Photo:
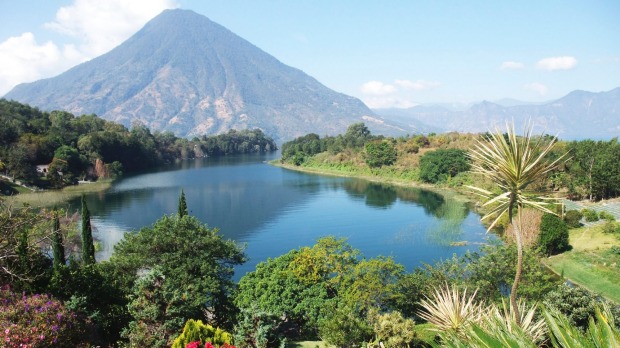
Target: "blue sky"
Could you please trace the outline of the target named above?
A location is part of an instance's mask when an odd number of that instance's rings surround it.
[[[407,107],[422,103],[449,102],[471,102],[512,98],[528,101],[544,101],[561,97],[573,90],[606,91],[620,86],[620,1],[385,1],[231,0],[221,1],[193,0],[92,0],[16,1],[0,0],[0,96],[18,83],[54,76],[76,64],[106,52],[127,38],[164,9],[177,7],[193,10],[226,27],[286,64],[302,70],[334,90],[360,98],[371,107]]]

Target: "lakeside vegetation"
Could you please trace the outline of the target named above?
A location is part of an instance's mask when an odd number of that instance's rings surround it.
[[[0,340],[19,346],[31,340],[33,346],[103,346],[196,347],[209,341],[216,346],[262,347],[295,346],[294,342],[319,342],[339,347],[367,346],[405,347],[448,346],[573,346],[561,339],[568,337],[587,345],[594,339],[620,339],[620,332],[612,318],[620,318],[620,308],[585,289],[568,287],[539,266],[541,257],[565,251],[568,242],[579,243],[574,229],[570,241],[567,222],[550,214],[526,215],[531,225],[519,225],[518,233],[531,237],[522,250],[522,262],[518,262],[518,247],[510,243],[511,227],[508,217],[497,220],[509,243],[484,246],[480,252],[452,258],[408,272],[390,257],[367,258],[345,240],[329,237],[265,261],[236,282],[232,281],[233,267],[246,261],[242,248],[188,214],[188,208],[182,191],[176,213],[128,235],[117,245],[109,261],[94,263],[87,229],[83,229],[78,240],[74,221],[56,219],[58,212],[10,207],[0,198],[0,227],[4,242],[0,244],[1,323],[10,329],[0,333]],[[355,124],[344,136],[332,137],[324,143],[326,150],[310,156],[285,143],[282,160],[292,166],[317,163],[355,176],[364,165],[369,176],[377,178],[391,172],[390,180],[410,180],[453,188],[472,183],[489,189],[490,193],[501,194],[490,179],[472,174],[466,147],[478,139],[489,139],[488,135],[436,135],[407,137],[402,140],[371,136],[363,124]],[[552,181],[565,174],[558,172],[531,181],[534,189],[550,189],[563,195],[571,190]],[[518,309],[505,301],[518,268],[523,268],[518,290]],[[617,223],[610,221],[601,232],[600,245],[618,240]],[[307,144],[309,152],[321,150],[321,138],[310,135],[300,148]],[[60,325],[53,319],[59,315],[69,318],[71,325]],[[455,315],[446,308],[475,309]],[[595,180],[588,177],[587,191],[592,194]],[[575,245],[569,256],[587,251]],[[87,207],[83,204],[82,221],[88,221]],[[45,309],[34,313],[28,309],[31,304]],[[402,156],[401,149],[410,149],[413,157]],[[410,139],[424,145],[415,151]],[[32,327],[39,328],[41,334],[33,335]],[[508,138],[508,143],[517,143],[516,138]],[[616,252],[610,247],[603,252]]]
[[[80,180],[93,180],[119,177],[124,173],[137,172],[182,159],[190,158],[276,151],[277,147],[274,141],[260,130],[231,130],[221,135],[196,137],[190,140],[176,137],[172,132],[152,132],[142,124],[135,124],[129,129],[118,123],[103,120],[95,115],[83,115],[77,117],[70,113],[62,111],[43,112],[27,105],[0,98],[0,172],[23,184],[40,188],[60,188],[76,184]],[[8,190],[9,194],[16,191]],[[7,191],[1,191],[5,196]]]

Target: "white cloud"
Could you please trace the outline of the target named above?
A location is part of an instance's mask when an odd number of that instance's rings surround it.
[[[384,83],[380,81],[370,81],[365,83],[361,87],[361,93],[369,95],[386,95],[394,93],[397,91],[396,87],[392,85]]]
[[[72,42],[61,47],[57,44],[51,41],[41,44],[37,43],[34,33],[27,32],[19,36],[9,38],[0,43],[0,95],[3,95],[18,84],[56,75],[79,63],[105,53],[121,43],[142,27],[145,23],[165,9],[178,7],[172,0],[136,0],[132,1],[118,0],[74,0],[73,4],[59,9],[56,14],[55,20],[45,24],[45,28],[53,30],[70,38]]]
[[[395,84],[400,87],[405,89],[418,91],[430,89],[438,86],[441,84],[438,82],[432,81],[418,80],[414,82],[413,82],[409,80],[395,80]]]
[[[394,96],[395,97],[389,96],[377,96],[375,97],[367,97],[362,99],[365,104],[370,108],[376,109],[381,108],[407,108],[419,105],[409,100]]]
[[[536,63],[536,67],[539,69],[552,71],[555,70],[568,70],[574,68],[577,64],[577,58],[570,56],[562,56],[560,57],[551,57],[542,59]]]
[[[73,4],[61,8],[57,11],[55,20],[45,24],[46,28],[77,38],[80,42],[79,47],[80,51],[92,57],[105,53],[121,43],[138,30],[147,22],[165,9],[178,7],[174,1],[168,0],[108,0],[104,1],[94,0],[75,0]]]
[[[545,96],[548,92],[548,88],[546,85],[536,82],[524,85],[524,89],[532,91],[537,93],[541,96]]]
[[[408,108],[419,104],[413,101],[418,95],[414,93],[431,89],[440,85],[440,82],[421,80],[414,81],[397,79],[391,84],[378,81],[370,81],[363,84],[360,88],[363,95],[361,99],[363,100],[365,104],[371,108]]]
[[[503,61],[500,67],[501,70],[515,70],[522,69],[524,68],[524,64],[520,62],[512,61],[505,61],[504,63]]]

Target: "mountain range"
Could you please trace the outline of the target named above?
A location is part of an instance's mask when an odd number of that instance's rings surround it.
[[[596,93],[584,91],[574,91],[559,99],[543,103],[526,103],[519,105],[512,101],[508,102],[506,106],[491,102],[485,101],[475,104],[464,110],[456,110],[437,105],[420,105],[406,109],[375,109],[374,111],[388,121],[403,123],[403,128],[419,129],[425,132],[478,132],[493,131],[497,128],[505,130],[506,122],[514,123],[519,131],[528,121],[533,127],[535,132],[557,135],[560,139],[573,140],[590,138],[595,139],[609,139],[620,136],[620,87],[609,91]]]
[[[176,9],[165,11],[150,21],[138,32],[110,52],[79,65],[55,77],[17,86],[4,97],[47,110],[64,110],[77,114],[96,114],[100,117],[130,126],[135,122],[139,122],[156,131],[171,131],[180,136],[192,136],[221,133],[231,129],[260,128],[278,142],[313,132],[321,135],[343,133],[350,124],[364,121],[373,132],[393,134],[405,131],[382,121],[360,100],[331,90],[300,70],[290,67],[223,27],[192,11]]]
[[[192,11],[176,9],[165,11],[150,21],[138,32],[110,52],[79,65],[55,77],[17,86],[4,97],[35,106],[45,111],[65,110],[75,114],[92,114],[130,126],[138,121],[154,131],[172,131],[178,136],[196,136],[222,133],[232,129],[259,128],[279,142],[310,133],[325,135],[342,134],[351,123],[364,122],[373,134],[396,135],[436,132],[482,132],[504,126],[506,121],[514,121],[517,127],[530,119],[536,130],[568,139],[594,138],[605,139],[620,135],[620,88],[600,93],[574,91],[562,98],[545,103],[528,103],[508,99],[495,102],[486,101],[472,105],[450,104],[421,105],[406,109],[370,109],[359,99],[331,90],[301,70],[288,66],[222,26]]]

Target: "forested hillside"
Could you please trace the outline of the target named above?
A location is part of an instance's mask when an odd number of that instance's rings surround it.
[[[301,167],[396,180],[457,187],[484,180],[469,173],[469,164],[468,151],[476,144],[477,140],[488,138],[489,133],[471,134],[473,133],[416,134],[396,138],[372,135],[362,122],[350,126],[345,134],[321,137],[316,134],[305,135],[282,145],[282,162]],[[558,168],[536,183],[541,190],[554,192],[575,200],[589,199],[593,200],[610,199],[620,196],[620,142],[615,138],[608,141],[596,141],[592,140],[570,141],[557,140],[553,152],[548,155],[549,161],[568,152],[567,160]],[[551,142],[553,137],[545,135],[536,138],[544,142]]]
[[[151,132],[147,127],[135,123],[130,130],[115,122],[103,120],[95,115],[84,115],[78,116],[62,111],[43,112],[38,109],[17,102],[0,99],[0,172],[25,182],[45,187],[60,187],[77,182],[78,179],[85,180],[118,176],[124,172],[133,172],[172,162],[179,159],[199,157],[273,151],[277,149],[276,143],[259,129],[238,131],[232,130],[220,135],[195,137],[190,140],[177,137],[170,132]],[[49,165],[46,173],[37,173],[37,165]]]

